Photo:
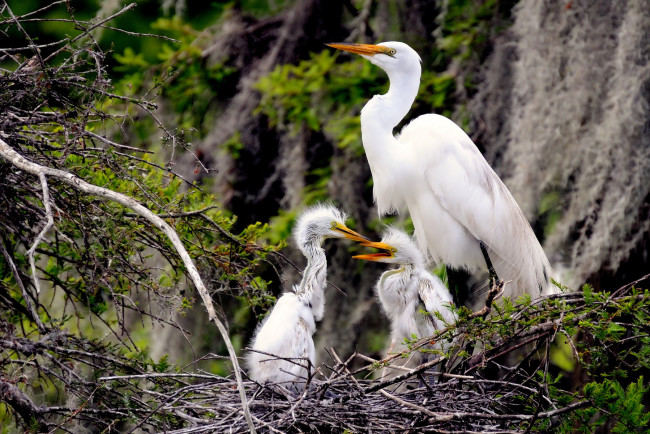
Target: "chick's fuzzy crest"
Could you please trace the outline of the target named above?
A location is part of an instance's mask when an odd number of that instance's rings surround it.
[[[342,237],[342,233],[333,229],[336,227],[345,227],[346,214],[330,204],[318,204],[307,209],[302,213],[298,219],[294,228],[293,236],[296,243],[300,250],[306,255],[309,248],[315,246],[320,246],[326,238]]]
[[[393,227],[388,227],[382,237],[382,242],[393,248],[391,251],[392,256],[380,259],[381,262],[398,264],[420,268],[424,267],[425,263],[425,258],[415,241],[407,234],[401,230]]]

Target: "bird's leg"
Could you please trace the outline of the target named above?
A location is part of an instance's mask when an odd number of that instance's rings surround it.
[[[487,248],[483,241],[479,240],[479,245],[487,267],[489,275],[489,284],[491,289],[495,281],[499,279],[495,271],[488,253]]]
[[[502,288],[504,286],[504,282],[499,278],[494,268],[488,253],[487,248],[483,241],[479,240],[479,245],[482,253],[485,260],[489,275],[489,282],[490,292],[498,293]]]
[[[438,380],[438,376],[425,371],[419,376],[420,380],[417,387],[425,387],[430,390],[430,386],[434,386]],[[430,353],[424,352],[421,357],[420,366],[426,364],[432,360]],[[434,372],[440,372],[440,366],[439,364],[430,369]]]

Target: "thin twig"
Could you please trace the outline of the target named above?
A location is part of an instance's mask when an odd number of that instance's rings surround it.
[[[220,207],[217,205],[211,205],[206,207],[199,210],[185,212],[171,213],[165,213],[157,214],[158,217],[163,218],[177,218],[195,216],[200,216],[206,211]],[[125,213],[124,216],[127,217],[137,217],[139,214],[131,213]]]
[[[45,208],[46,219],[46,223],[27,252],[32,272],[32,277],[37,294],[40,294],[40,283],[37,275],[35,261],[35,250],[40,242],[43,240],[46,234],[54,225],[54,221],[50,201],[49,190],[46,177],[44,173],[39,173],[38,176],[41,183],[43,198],[43,204]]]

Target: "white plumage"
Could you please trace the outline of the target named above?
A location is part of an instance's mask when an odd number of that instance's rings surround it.
[[[408,112],[418,92],[421,72],[421,59],[413,49],[401,42],[385,42],[377,45],[353,44],[327,44],[335,48],[359,54],[384,70],[389,75],[390,87],[385,95],[375,95],[364,107],[361,113],[361,127],[363,144],[373,178],[375,199],[381,214],[398,211],[406,205],[414,224],[416,238],[420,247],[434,260],[455,268],[464,268],[471,272],[485,269],[486,264],[479,246],[479,240],[485,244],[497,274],[503,281],[509,281],[503,295],[516,297],[525,293],[537,296],[556,292],[557,288],[549,282],[552,275],[551,266],[527,219],[506,187],[490,166],[464,131],[449,119],[433,114],[420,116],[405,127],[398,138],[393,136],[393,130]]]
[[[271,312],[258,328],[252,342],[252,351],[248,353],[247,359],[250,377],[258,382],[278,384],[295,393],[302,389],[315,362],[315,354],[312,336],[316,329],[315,321],[321,320],[324,312],[324,289],[326,285],[326,257],[321,245],[325,238],[345,238],[364,243],[368,239],[348,228],[344,224],[346,217],[341,211],[330,205],[317,205],[305,211],[299,218],[294,231],[294,240],[307,259],[307,264],[300,284],[294,287],[292,292],[287,292],[280,297]]]
[[[379,249],[379,253],[354,256],[358,259],[397,264],[401,267],[384,272],[376,284],[377,293],[383,309],[391,321],[391,343],[389,351],[402,351],[405,347],[405,339],[428,337],[456,322],[456,316],[452,309],[453,301],[450,292],[441,280],[426,269],[424,257],[415,242],[404,232],[390,227],[383,236],[381,242],[367,242],[362,245]],[[432,348],[444,349],[442,345],[436,344]]]

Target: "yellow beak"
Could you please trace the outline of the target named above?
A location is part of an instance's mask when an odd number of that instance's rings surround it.
[[[359,259],[371,261],[377,261],[383,258],[390,258],[394,256],[393,252],[395,249],[391,246],[385,243],[381,242],[372,242],[370,241],[359,243],[364,246],[374,248],[381,251],[377,253],[358,255],[352,257],[355,259]]]
[[[347,43],[328,43],[327,46],[337,49],[361,55],[367,55],[372,56],[378,54],[384,54],[388,55],[392,57],[390,53],[390,48],[384,46],[378,45],[363,44]]]
[[[370,243],[371,241],[366,237],[350,229],[345,226],[337,226],[333,228],[333,229],[338,231],[342,233],[344,238],[346,238],[362,244]]]

